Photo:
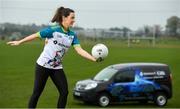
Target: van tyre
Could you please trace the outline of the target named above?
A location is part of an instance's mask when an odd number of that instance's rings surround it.
[[[98,98],[98,102],[99,106],[103,107],[107,107],[110,103],[110,97],[107,93],[104,93],[100,94]]]
[[[166,94],[162,92],[157,92],[159,93],[156,93],[154,100],[154,101],[156,105],[161,107],[165,106],[167,102],[167,98]]]

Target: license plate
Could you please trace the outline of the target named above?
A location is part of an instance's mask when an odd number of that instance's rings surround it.
[[[80,96],[80,93],[78,92],[73,93],[77,96]]]

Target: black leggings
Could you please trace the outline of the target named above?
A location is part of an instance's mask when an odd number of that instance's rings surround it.
[[[53,82],[57,88],[59,92],[60,95],[58,100],[57,107],[58,108],[65,108],[67,100],[68,92],[68,86],[66,77],[64,73],[63,69],[57,69],[59,70],[53,69],[48,69],[41,66],[37,64],[36,63],[35,77],[33,93],[30,99],[28,106],[30,108],[35,108],[37,104],[38,100],[38,99],[40,96],[45,86],[47,80],[49,76],[50,76]]]

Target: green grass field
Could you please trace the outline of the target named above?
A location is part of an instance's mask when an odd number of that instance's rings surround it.
[[[108,46],[109,50],[109,55],[103,62],[99,63],[92,62],[85,59],[76,54],[72,47],[65,56],[63,66],[64,64],[64,70],[67,76],[68,81],[69,85],[69,92],[67,108],[98,108],[98,106],[85,104],[74,100],[72,95],[72,91],[77,81],[80,80],[93,77],[98,71],[107,66],[112,64],[132,62],[157,62],[164,63],[169,65],[172,72],[173,78],[173,98],[169,100],[167,106],[165,106],[169,108],[178,107],[180,108],[180,88],[178,84],[180,83],[180,41],[174,41],[170,42],[168,41],[160,42],[154,48],[150,46],[139,45],[134,47],[127,48],[126,45],[118,41],[109,41],[101,41]],[[15,107],[18,108],[23,107],[27,107],[28,100],[31,95],[33,89],[34,75],[34,69],[36,60],[39,56],[43,48],[44,41],[36,41],[29,43],[24,44],[20,46],[14,46],[14,47],[6,45],[5,42],[0,41],[0,108],[11,108]],[[55,108],[57,103],[58,95],[57,90],[55,86],[52,82],[50,77],[40,98],[38,103],[38,107],[43,108]],[[128,104],[127,103],[123,104],[115,104],[108,107],[113,108],[119,108],[124,107],[122,108],[134,107],[139,108],[144,107],[148,107],[152,108],[157,106],[150,104],[145,105],[133,103]],[[82,47],[90,53],[92,47],[96,42],[82,42]]]

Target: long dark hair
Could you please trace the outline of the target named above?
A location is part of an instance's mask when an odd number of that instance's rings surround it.
[[[71,12],[74,13],[74,10],[73,10],[69,8],[59,7],[56,12],[54,16],[51,21],[52,23],[55,22],[61,24],[62,24],[62,20],[63,16],[65,17],[69,16]]]

